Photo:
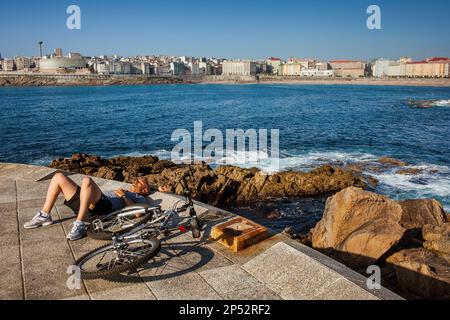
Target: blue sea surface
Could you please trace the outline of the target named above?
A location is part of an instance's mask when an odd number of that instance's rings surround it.
[[[172,132],[177,129],[193,130],[194,121],[203,121],[204,129],[280,129],[281,169],[306,170],[322,163],[336,163],[340,164],[374,161],[382,156],[394,157],[410,163],[409,167],[423,170],[417,175],[400,175],[395,173],[395,169],[371,174],[380,181],[378,191],[396,199],[433,197],[439,200],[450,210],[450,107],[444,106],[428,109],[410,108],[408,100],[450,100],[450,88],[382,86],[330,85],[262,85],[165,85],[143,86],[75,87],[0,88],[0,161],[47,165],[54,158],[69,157],[72,153],[81,152],[104,156],[156,154],[167,158],[176,143],[171,141]]]

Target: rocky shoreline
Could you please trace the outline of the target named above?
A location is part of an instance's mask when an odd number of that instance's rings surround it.
[[[181,194],[182,190],[177,181],[188,170],[191,174],[190,186],[197,200],[225,209],[235,208],[253,203],[272,203],[276,200],[307,197],[328,197],[323,215],[309,234],[298,235],[291,229],[284,230],[287,235],[341,262],[366,276],[368,267],[375,265],[381,268],[382,285],[407,298],[418,299],[429,298],[450,299],[450,221],[441,204],[433,199],[396,201],[366,190],[378,182],[363,175],[360,165],[341,167],[325,165],[308,172],[287,171],[268,176],[258,169],[247,169],[231,166],[225,166],[212,169],[207,164],[177,165],[169,161],[150,156],[137,158],[123,157],[108,159],[82,154],[74,154],[71,158],[54,160],[49,167],[107,179],[131,182],[138,177],[147,177],[152,184],[169,186],[171,192]],[[378,160],[379,166],[371,170],[389,167],[398,167],[402,174],[416,174],[404,168],[407,164],[399,160],[386,157]],[[268,220],[277,218],[277,208],[265,214]]]
[[[12,75],[4,74],[0,74],[0,87],[19,87],[42,86],[98,86],[121,85],[136,85],[196,83],[211,84],[269,84],[318,85],[359,85],[382,86],[408,86],[431,87],[450,87],[450,79],[388,79],[366,78],[308,78],[277,76],[197,76],[168,76],[162,77],[152,76],[148,77],[144,76],[115,76],[90,74],[86,75],[67,74],[55,75],[33,74],[18,74]]]
[[[164,160],[151,156],[134,158],[128,157],[119,157],[111,159],[104,159],[100,157],[81,154],[75,154],[69,159],[58,159],[49,164],[51,168],[84,174],[96,177],[127,182],[132,182],[138,177],[146,177],[153,185],[165,185],[174,193],[182,194],[182,189],[178,183],[179,179],[188,170],[192,176],[190,184],[195,199],[202,202],[226,209],[238,205],[242,205],[263,200],[269,201],[288,198],[306,196],[317,196],[327,194],[332,194],[351,186],[365,187],[369,183],[361,176],[357,176],[348,171],[330,166],[323,166],[306,173],[289,171],[269,176],[257,168],[247,169],[231,166],[224,166],[213,169],[204,163],[189,165],[177,165],[170,161]]]
[[[0,87],[30,87],[53,86],[103,86],[126,85],[143,85],[166,84],[171,84],[192,83],[181,78],[173,77],[93,77],[88,76],[84,77],[77,76],[73,78],[69,77],[47,77],[28,75],[22,75],[24,76],[6,77],[0,77]]]

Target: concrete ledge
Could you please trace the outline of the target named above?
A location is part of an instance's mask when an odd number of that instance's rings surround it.
[[[312,249],[279,234],[271,237],[239,253],[233,253],[218,243],[209,239],[212,227],[237,216],[223,210],[197,202],[196,209],[208,226],[201,240],[194,240],[189,234],[175,234],[163,239],[161,255],[149,262],[134,274],[124,274],[111,281],[102,280],[84,281],[80,290],[69,290],[66,285],[68,275],[65,270],[81,255],[105,243],[85,238],[76,242],[67,242],[66,237],[74,217],[72,212],[63,206],[63,200],[59,199],[52,214],[56,223],[50,227],[28,230],[22,228],[23,223],[32,217],[42,204],[50,179],[57,170],[26,165],[0,163],[0,212],[4,221],[0,226],[0,283],[0,299],[100,299],[104,300],[119,299],[180,299],[184,300],[223,299],[247,299],[252,300],[275,299],[354,299],[361,300],[384,299],[401,299],[396,295],[385,289],[370,292],[365,285],[366,279],[352,270]],[[180,200],[179,196],[156,193],[149,198],[154,203],[167,210]],[[125,183],[93,178],[103,190],[127,188]],[[71,174],[71,178],[79,184],[83,175]]]

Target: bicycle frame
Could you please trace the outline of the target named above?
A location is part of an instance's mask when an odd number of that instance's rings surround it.
[[[159,236],[160,234],[164,234],[172,232],[176,230],[181,230],[182,227],[186,227],[191,223],[179,224],[175,227],[171,228],[167,228],[168,224],[172,221],[173,218],[180,218],[179,213],[189,211],[189,216],[192,218],[197,218],[197,215],[194,206],[193,200],[186,179],[186,174],[180,181],[183,188],[183,192],[185,197],[185,204],[179,209],[168,210],[154,220],[149,222],[144,225],[139,226],[117,237],[113,236],[113,243],[116,244],[134,240],[148,234]],[[136,215],[136,212],[128,212],[118,216],[121,218]],[[158,208],[151,208],[144,212],[161,210]],[[161,222],[160,226],[156,225]]]

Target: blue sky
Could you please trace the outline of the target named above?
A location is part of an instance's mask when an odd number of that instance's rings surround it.
[[[272,55],[287,58],[291,56],[330,59],[367,59],[380,57],[397,58],[404,55],[419,59],[431,56],[450,56],[450,21],[448,17],[450,10],[450,1],[446,0],[346,0],[342,1],[262,0],[190,0],[178,1],[131,0],[127,1],[105,0],[20,0],[2,0],[0,16],[0,51],[4,57],[18,55],[37,55],[37,41],[44,40],[45,53],[51,53],[55,47],[62,47],[64,52],[73,51],[88,55],[112,54],[116,53],[121,55],[160,54],[241,58],[264,58]],[[382,30],[371,31],[366,28],[366,8],[372,4],[380,5],[382,12]],[[72,4],[80,5],[82,13],[82,30],[71,30],[66,29],[66,8]]]

